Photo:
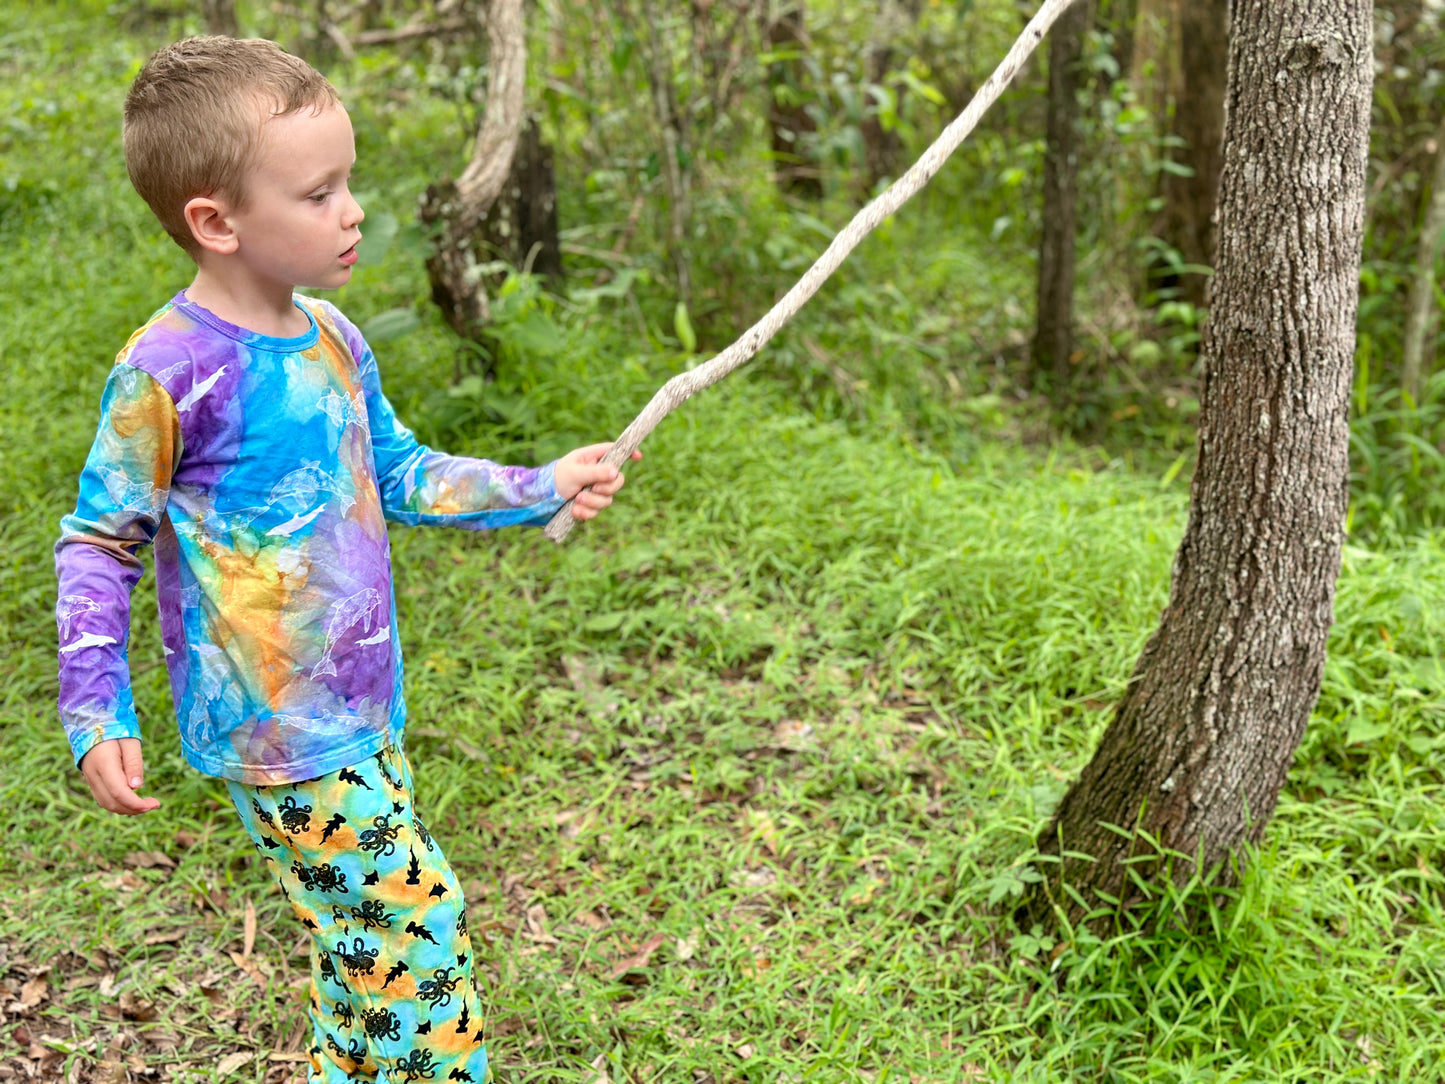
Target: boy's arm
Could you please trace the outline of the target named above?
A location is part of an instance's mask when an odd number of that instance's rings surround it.
[[[544,525],[566,501],[559,493],[554,463],[536,468],[499,465],[489,460],[448,455],[423,446],[399,419],[383,393],[374,357],[364,342],[352,344],[361,374],[376,471],[385,518],[409,525],[444,525],[478,530],[513,525]]]
[[[100,425],[81,476],[76,510],[61,521],[61,536],[55,548],[59,595],[56,611],[59,639],[59,709],[77,765],[100,743],[113,743],[82,769],[95,790],[103,761],[106,777],[128,771],[126,782],[139,775],[139,752],[134,749],[134,760],[120,755],[124,743],[111,740],[139,738],[127,659],[131,591],[144,569],[135,551],[152,540],[165,514],[171,479],[182,449],[179,417],[171,397],[151,376],[123,362],[112,369],[102,400]]]

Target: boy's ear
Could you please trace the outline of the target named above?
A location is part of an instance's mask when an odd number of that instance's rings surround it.
[[[183,213],[185,220],[196,242],[202,249],[224,255],[232,254],[238,246],[238,238],[229,220],[229,207],[223,200],[212,196],[197,196],[186,203]]]

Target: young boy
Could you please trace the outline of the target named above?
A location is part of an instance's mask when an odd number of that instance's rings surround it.
[[[244,825],[313,939],[311,1080],[485,1080],[486,1068],[461,891],[441,852],[413,810],[411,773],[401,745],[406,709],[385,521],[476,528],[543,523],[570,497],[583,520],[606,508],[624,477],[599,462],[609,445],[584,447],[540,470],[443,455],[420,445],[394,415],[363,337],[330,303],[294,295],[294,287],[340,287],[352,276],[363,213],[347,187],[355,156],[351,125],[334,89],[319,73],[269,42],[211,37],[180,42],[156,52],[139,74],[125,104],[124,139],[129,176],[167,231],[196,261],[195,279],[132,335],[105,384],[100,426],[80,481],[80,498],[57,543],[60,709],[77,761],[99,805],[118,814],[143,814],[160,804],[139,794],[144,775],[126,657],[130,592],[142,571],[135,551],[153,541],[162,631],[185,757],[201,771],[225,780]]]

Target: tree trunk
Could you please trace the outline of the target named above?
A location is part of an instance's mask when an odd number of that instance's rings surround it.
[[[1438,313],[1435,301],[1435,268],[1445,234],[1445,119],[1435,135],[1435,154],[1431,193],[1420,231],[1415,272],[1412,280],[1403,339],[1401,386],[1415,404],[1419,403],[1423,382],[1428,376],[1434,360],[1434,336]]]
[[[1111,53],[1117,65],[1117,74],[1114,78],[1127,79],[1132,69],[1135,47],[1136,29],[1139,18],[1139,0],[1099,0],[1098,26],[1111,40]],[[1101,98],[1107,98],[1110,94],[1112,78],[1100,78],[1098,90]]]
[[[1137,883],[1190,877],[1196,858],[1211,872],[1248,842],[1260,840],[1319,691],[1347,507],[1348,413],[1363,222],[1372,72],[1370,0],[1235,0],[1221,194],[1219,261],[1203,346],[1202,410],[1189,520],[1173,568],[1169,603],[1098,748],[1039,839],[1045,879],[1020,910],[1025,921],[1051,923],[1062,912],[1076,920],[1102,902],[1125,908],[1137,901]],[[1152,841],[1177,855],[1170,866],[1162,863]]]
[[[1179,9],[1180,85],[1174,108],[1172,135],[1183,143],[1171,157],[1185,172],[1169,172],[1163,182],[1164,208],[1160,232],[1164,240],[1177,249],[1186,267],[1201,268],[1213,265],[1215,244],[1213,220],[1220,175],[1229,28],[1229,0],[1187,0]],[[1208,276],[1200,270],[1191,270],[1156,279],[1155,288],[1179,288],[1182,298],[1199,307],[1207,304]]]
[[[426,262],[432,297],[450,327],[465,341],[476,342],[491,316],[484,285],[476,272],[481,224],[510,174],[523,118],[526,43],[521,0],[492,0],[486,13],[489,44],[489,94],[486,109],[477,134],[472,158],[460,178],[429,185],[422,198],[419,217],[438,231],[433,251]]]
[[[798,0],[794,3],[785,3],[766,24],[765,39],[769,53],[798,53],[799,57],[775,60],[767,66],[767,86],[769,93],[768,120],[775,181],[780,193],[818,200],[822,195],[821,171],[804,145],[806,138],[816,130],[815,122],[806,110],[804,85],[805,67],[800,56],[807,50],[804,3]]]
[[[520,135],[509,178],[485,218],[482,228],[485,248],[514,267],[548,277],[555,283],[560,282],[563,272],[559,239],[554,161],[551,147],[542,142],[539,128],[534,118],[528,118]]]
[[[1050,39],[1048,108],[1044,178],[1043,226],[1038,264],[1036,326],[1031,362],[1035,381],[1045,380],[1055,397],[1068,380],[1073,343],[1072,331],[1079,134],[1079,93],[1085,80],[1080,63],[1084,36],[1092,22],[1091,3],[1079,0],[1057,21]]]
[[[690,212],[691,179],[690,154],[686,141],[687,132],[677,102],[672,58],[663,17],[652,0],[643,0],[643,16],[648,28],[648,73],[654,108],[661,130],[660,169],[667,195],[668,211],[667,248],[675,269],[679,297],[684,304],[691,308],[691,283],[690,260],[686,238]]]
[[[204,0],[203,8],[206,34],[232,37],[239,37],[239,28],[235,10],[234,0]]]

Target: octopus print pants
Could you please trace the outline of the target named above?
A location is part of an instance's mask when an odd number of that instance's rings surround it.
[[[271,786],[227,785],[246,829],[313,940],[310,1015],[313,1024],[309,1084],[342,1082],[485,1081],[487,1069],[462,892],[440,849],[414,812],[412,778],[404,753],[393,746],[358,764],[306,782]]]

